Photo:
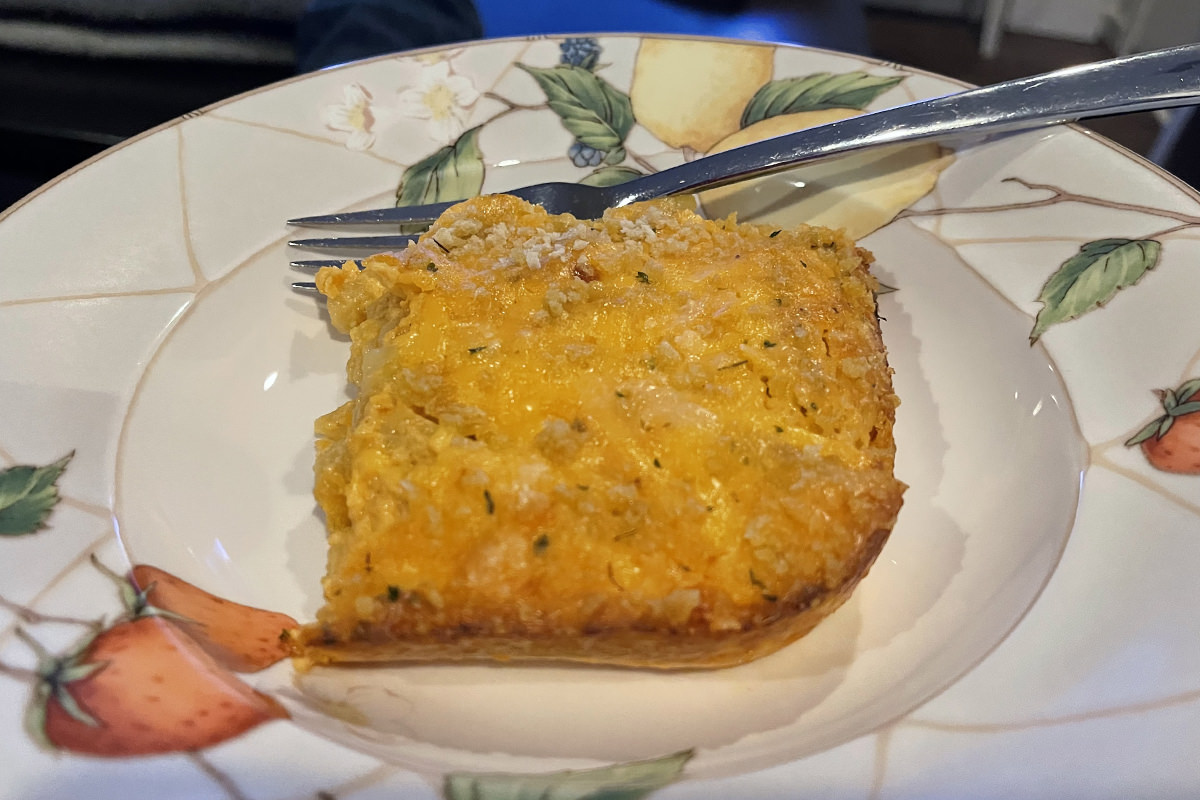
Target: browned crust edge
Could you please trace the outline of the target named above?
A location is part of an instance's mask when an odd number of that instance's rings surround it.
[[[874,531],[865,541],[854,569],[840,586],[822,591],[797,594],[774,603],[773,620],[758,626],[748,624],[743,630],[693,633],[612,628],[576,634],[526,637],[516,634],[502,636],[467,633],[454,630],[382,644],[371,641],[328,642],[319,625],[304,625],[292,638],[296,642],[297,667],[304,669],[317,665],[454,662],[536,662],[556,661],[656,669],[722,668],[742,664],[772,653],[804,636],[842,605],[869,571],[890,535],[890,528]]]

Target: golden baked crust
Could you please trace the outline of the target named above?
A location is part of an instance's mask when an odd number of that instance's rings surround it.
[[[362,269],[324,269],[316,277],[335,326],[352,337],[348,376],[358,396],[317,422],[316,497],[326,514],[330,548],[322,611],[297,636],[300,654],[310,662],[544,658],[665,668],[733,665],[770,652],[801,636],[843,602],[873,562],[895,522],[904,486],[893,477],[895,398],[876,316],[869,254],[835,231],[808,227],[792,231],[703,219],[674,203],[638,204],[587,223],[505,196],[487,196],[452,207],[421,240],[399,254],[372,257]]]

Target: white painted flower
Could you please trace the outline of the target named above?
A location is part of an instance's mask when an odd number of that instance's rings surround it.
[[[374,130],[376,119],[372,103],[373,97],[367,89],[359,84],[353,83],[344,87],[344,102],[339,105],[328,105],[322,111],[322,119],[327,127],[333,130],[349,134],[345,143],[349,150],[362,151],[369,149],[375,141]]]
[[[465,131],[469,108],[476,102],[480,95],[470,80],[464,76],[452,74],[448,63],[443,61],[428,66],[422,70],[415,87],[402,92],[399,97],[399,111],[409,117],[428,120],[429,131],[434,138],[444,143],[452,141]]]

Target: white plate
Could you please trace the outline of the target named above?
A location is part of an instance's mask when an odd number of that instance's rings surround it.
[[[531,797],[552,785],[565,795],[634,780],[666,797],[1073,795],[1149,795],[1195,784],[1187,754],[1200,738],[1200,627],[1192,566],[1200,562],[1200,477],[1169,472],[1195,459],[1196,421],[1184,397],[1153,458],[1124,442],[1165,411],[1154,393],[1200,376],[1200,329],[1193,325],[1199,204],[1193,192],[1103,140],[1067,127],[960,148],[951,161],[885,174],[874,164],[876,182],[805,197],[804,215],[827,211],[832,222],[870,230],[914,199],[912,177],[937,186],[894,221],[863,239],[889,292],[879,302],[899,396],[897,474],[911,486],[892,541],[850,602],[800,643],[742,668],[674,674],[592,668],[449,666],[316,671],[297,678],[286,661],[239,679],[277,698],[293,715],[186,755],[166,736],[157,755],[110,759],[46,752],[21,727],[36,680],[32,639],[56,655],[81,639],[80,621],[104,615],[109,629],[127,625],[113,583],[88,562],[153,564],[218,596],[308,619],[318,608],[324,532],[311,497],[311,421],[344,398],[346,343],[328,327],[317,300],[287,291],[285,217],[388,203],[403,177],[413,189],[418,163],[457,141],[460,174],[481,170],[483,190],[665,167],[713,148],[763,115],[824,102],[874,109],[959,88],[949,81],[852,56],[785,46],[616,36],[494,41],[352,64],[239,97],[139,137],[29,197],[1,219],[0,464],[47,465],[72,450],[46,530],[0,538],[0,733],[5,796],[122,796],[154,778],[177,794],[255,798],[501,795],[515,779],[477,773],[522,774]],[[563,121],[530,69],[563,82],[568,102],[586,114],[592,89],[610,97],[588,132]],[[788,209],[760,211],[792,175],[707,206],[778,218]],[[67,692],[85,704],[87,675]],[[126,705],[149,709],[143,685]]]

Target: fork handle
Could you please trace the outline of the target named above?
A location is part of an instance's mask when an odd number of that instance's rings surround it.
[[[1098,116],[1194,104],[1200,96],[1200,44],[1194,44],[1091,63],[891,108],[780,136],[716,154],[617,186],[619,205],[646,199],[715,187],[782,170],[796,164],[874,146],[969,133],[974,134],[1004,132]]]

